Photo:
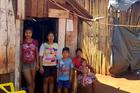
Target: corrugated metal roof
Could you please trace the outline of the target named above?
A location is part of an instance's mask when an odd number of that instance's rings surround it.
[[[133,4],[137,1],[140,1],[140,0],[109,0],[109,7],[111,5],[112,6],[119,10],[124,11],[125,11],[130,8],[132,4]]]

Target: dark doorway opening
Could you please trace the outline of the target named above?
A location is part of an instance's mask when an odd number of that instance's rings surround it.
[[[55,42],[57,42],[58,38],[58,19],[53,18],[45,19],[38,19],[32,18],[34,19],[26,20],[24,22],[24,29],[26,29],[28,27],[32,27],[33,29],[33,38],[37,40],[38,40],[39,44],[39,45],[46,41],[46,37],[49,32],[53,32],[55,35],[55,40],[56,38]]]
[[[46,42],[47,38],[46,40],[46,36],[47,36],[49,32],[53,32],[55,36],[55,42],[59,41],[58,40],[58,19],[53,18],[45,19],[44,18],[40,19],[36,18],[31,18],[33,19],[25,20],[24,21],[24,30],[23,30],[24,32],[26,28],[31,27],[32,27],[33,31],[33,38],[36,40],[38,40],[39,46],[39,48],[41,44],[45,42]],[[37,71],[36,76],[36,84],[35,93],[43,93],[42,90],[43,76],[38,72],[40,71]],[[24,78],[23,73],[21,77],[22,78],[21,80],[21,84],[22,88],[26,90],[27,88],[26,82]]]

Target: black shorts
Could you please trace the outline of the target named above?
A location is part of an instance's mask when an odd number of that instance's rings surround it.
[[[43,73],[44,77],[56,77],[57,75],[57,70],[56,66],[43,66],[44,70],[44,75]]]

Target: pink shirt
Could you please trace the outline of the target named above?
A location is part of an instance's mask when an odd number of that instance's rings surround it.
[[[22,58],[24,63],[30,63],[28,64],[33,63],[34,63],[36,59],[36,48],[38,47],[38,43],[37,40],[32,40],[32,42],[29,42],[25,40],[23,43],[22,48]]]

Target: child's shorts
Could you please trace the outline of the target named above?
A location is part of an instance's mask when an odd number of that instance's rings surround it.
[[[56,66],[43,66],[44,70],[44,77],[56,77],[57,74],[57,70]]]
[[[70,84],[71,86],[69,79],[68,81],[58,80],[57,84],[58,82],[58,88],[70,88]]]
[[[35,62],[31,64],[27,63],[23,63],[22,66],[22,71],[35,69],[36,67],[36,63]]]

